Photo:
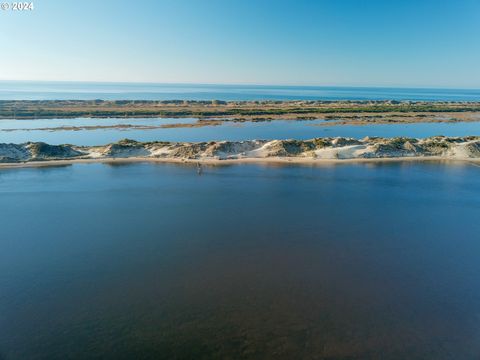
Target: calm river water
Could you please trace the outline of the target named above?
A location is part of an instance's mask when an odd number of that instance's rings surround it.
[[[332,137],[336,136],[362,138],[369,136],[392,137],[402,136],[419,138],[439,135],[450,136],[466,136],[475,135],[480,136],[480,122],[438,123],[393,124],[353,125],[325,125],[325,120],[299,121],[291,121],[277,120],[269,122],[253,122],[237,123],[230,121],[225,122],[221,125],[189,128],[125,129],[112,128],[89,130],[57,130],[63,126],[93,126],[97,125],[112,126],[116,125],[153,126],[159,126],[167,124],[194,123],[198,119],[163,119],[159,118],[147,119],[115,119],[81,118],[74,119],[20,120],[0,120],[0,143],[21,143],[31,141],[41,141],[51,144],[100,145],[118,141],[127,138],[139,141],[189,141],[194,142],[218,140],[236,141],[258,139],[309,139],[317,137]]]
[[[480,168],[470,164],[413,163],[307,166],[243,165],[208,167],[198,176],[194,166],[139,164],[120,165],[95,164],[0,171],[0,359],[208,359],[217,358],[300,359],[471,359],[480,358]]]

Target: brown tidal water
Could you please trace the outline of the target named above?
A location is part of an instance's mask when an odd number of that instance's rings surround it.
[[[244,165],[206,167],[199,177],[194,166],[139,164],[119,165],[83,164],[61,167],[0,170],[0,359],[421,359],[480,359],[480,168],[466,164],[427,163],[355,164],[328,166],[304,166]]]

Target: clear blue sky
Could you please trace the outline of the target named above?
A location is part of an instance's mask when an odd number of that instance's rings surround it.
[[[381,86],[458,87],[480,88],[480,0],[355,0],[294,0],[73,0],[33,0],[36,9],[28,14],[0,10],[0,80],[71,80],[94,81],[222,83]]]

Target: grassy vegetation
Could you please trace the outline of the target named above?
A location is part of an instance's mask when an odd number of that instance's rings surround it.
[[[310,118],[314,116],[325,114],[373,113],[409,113],[480,112],[480,102],[408,102],[386,101],[340,101],[336,102],[324,101],[267,101],[227,102],[215,100],[211,101],[104,101],[100,100],[84,101],[65,101],[0,101],[0,118],[9,119],[30,119],[92,117],[196,117],[200,118],[221,117],[227,117],[248,118],[262,116],[278,117],[293,116],[297,118]]]

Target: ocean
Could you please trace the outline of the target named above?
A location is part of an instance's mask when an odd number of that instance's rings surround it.
[[[261,85],[236,85],[190,84],[104,83],[74,82],[39,82],[17,81],[0,81],[0,100],[59,100],[63,99],[86,100],[98,99],[111,100],[185,100],[301,100],[400,100],[423,101],[480,101],[480,89],[403,88],[385,87],[353,87],[319,86],[283,86]]]

